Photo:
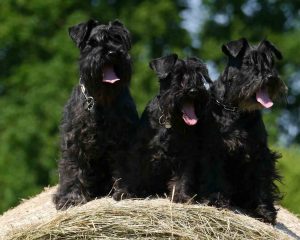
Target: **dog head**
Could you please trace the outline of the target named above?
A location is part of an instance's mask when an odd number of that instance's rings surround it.
[[[287,89],[282,80],[281,80],[275,67],[275,57],[279,60],[282,59],[282,55],[278,49],[270,42],[266,40],[261,41],[258,45],[250,46],[246,39],[241,39],[236,41],[232,41],[222,46],[222,51],[228,56],[228,64],[218,83],[221,96],[225,102],[237,107],[240,109],[249,111],[264,108],[269,108],[273,105],[273,101],[279,96],[285,93]]]
[[[127,85],[129,83],[131,75],[131,61],[130,56],[128,53],[131,47],[131,43],[129,31],[124,26],[121,22],[117,20],[110,22],[106,25],[102,24],[95,20],[91,20],[79,24],[69,28],[69,34],[72,39],[80,50],[80,59],[79,61],[81,78],[89,93],[95,98],[104,88],[106,93],[111,89],[117,86]]]
[[[194,57],[190,57],[185,60],[178,59],[177,54],[172,54],[167,56],[155,59],[150,62],[150,68],[154,70],[158,77],[160,82],[159,104],[164,118],[163,122],[170,122],[171,125],[178,124],[183,124],[186,126],[191,126],[196,125],[198,121],[202,116],[209,98],[209,94],[208,89],[211,83],[206,66],[205,66],[201,60]]]

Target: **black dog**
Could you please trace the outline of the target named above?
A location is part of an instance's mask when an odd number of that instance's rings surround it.
[[[122,166],[123,159],[136,128],[138,117],[135,106],[128,89],[131,76],[131,60],[128,52],[131,46],[131,42],[129,33],[122,23],[116,20],[106,25],[100,24],[95,19],[69,28],[69,34],[80,50],[80,83],[75,87],[69,100],[64,109],[63,118],[61,125],[61,158],[59,164],[59,186],[57,192],[54,196],[54,200],[57,209],[66,208],[70,206],[84,203],[94,198],[108,194],[112,187],[114,178],[118,178],[119,170]]]
[[[206,87],[211,83],[206,66],[199,59],[191,57],[186,60],[179,59],[175,53],[167,56],[156,59],[150,62],[150,66],[156,73],[160,82],[160,89],[159,94],[150,101],[143,113],[136,139],[128,160],[129,165],[126,172],[121,176],[122,178],[113,196],[117,200],[128,197],[146,197],[156,195],[161,196],[166,193],[171,197],[174,202],[185,202],[190,201],[194,194],[194,171],[196,162],[197,150],[197,136],[195,127],[198,121],[202,122],[209,96]]]
[[[258,46],[250,46],[245,38],[222,45],[222,50],[228,57],[228,64],[218,81],[214,82],[212,89],[212,93],[215,100],[212,113],[220,129],[220,133],[224,143],[224,153],[223,162],[225,166],[225,177],[224,182],[228,183],[227,188],[223,193],[229,200],[231,204],[244,209],[253,216],[260,218],[264,221],[274,224],[276,219],[277,212],[274,206],[274,202],[279,199],[280,195],[274,180],[281,180],[276,170],[276,162],[280,155],[268,149],[267,138],[267,133],[261,115],[260,109],[266,108],[270,108],[273,104],[272,100],[285,93],[286,87],[279,77],[274,65],[274,56],[278,59],[282,58],[281,53],[273,44],[266,40],[262,41]]]

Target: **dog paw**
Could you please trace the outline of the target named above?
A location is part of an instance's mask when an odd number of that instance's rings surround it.
[[[264,204],[260,204],[255,210],[255,213],[256,217],[257,217],[262,221],[266,223],[271,223],[269,224],[275,225],[276,224],[276,220],[277,212],[273,205],[268,207],[268,206]]]
[[[55,204],[57,210],[65,210],[71,207],[84,204],[88,201],[86,197],[82,195],[73,193],[68,193],[66,195],[62,195],[56,194],[55,196],[54,194],[53,201]]]
[[[172,196],[170,196],[170,200],[173,202],[178,203],[193,203],[194,201],[192,197],[184,193],[176,193]]]
[[[208,203],[209,206],[214,206],[218,208],[228,208],[230,204],[230,200],[228,199],[223,195],[219,192],[215,193],[214,193],[209,196]]]
[[[129,192],[128,194],[128,191],[123,189],[119,189],[115,191],[112,196],[114,200],[119,201],[124,199],[128,199],[133,197],[132,196]]]

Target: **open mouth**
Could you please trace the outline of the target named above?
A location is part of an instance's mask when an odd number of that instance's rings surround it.
[[[114,66],[112,65],[105,65],[105,67],[104,65],[102,69],[103,75],[102,82],[106,83],[113,84],[118,81],[120,81],[120,79],[116,74],[114,70]]]
[[[268,91],[266,89],[262,88],[260,89],[256,92],[256,101],[260,103],[264,108],[271,108],[273,105],[273,103],[269,96]]]
[[[192,126],[198,123],[198,119],[195,112],[194,102],[190,101],[183,103],[182,112],[183,113],[182,117],[184,121],[187,125]]]

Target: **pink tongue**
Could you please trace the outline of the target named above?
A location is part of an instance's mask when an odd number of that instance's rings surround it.
[[[269,97],[269,96],[266,90],[262,89],[261,89],[257,92],[256,93],[256,99],[263,107],[268,108],[269,108],[273,106],[273,103]]]
[[[195,113],[194,106],[194,104],[192,103],[185,103],[182,109],[183,116],[182,117],[186,124],[192,126],[190,125],[195,125],[197,123],[198,119]]]
[[[103,72],[103,80],[101,81],[112,84],[120,80],[116,75],[112,66],[104,66],[102,70]]]

